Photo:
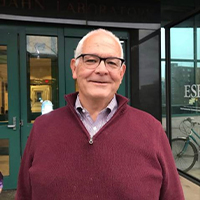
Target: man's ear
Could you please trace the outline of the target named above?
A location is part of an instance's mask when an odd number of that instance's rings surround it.
[[[76,59],[72,59],[70,63],[70,67],[72,72],[72,75],[73,79],[77,79],[76,69],[77,67],[75,63],[76,61]]]
[[[125,74],[126,69],[126,65],[124,63],[121,68],[120,75],[121,79],[121,83],[122,82],[124,74]]]

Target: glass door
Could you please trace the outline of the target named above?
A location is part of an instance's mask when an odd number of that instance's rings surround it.
[[[52,104],[53,110],[57,108],[65,105],[65,101],[64,97],[65,91],[64,54],[64,44],[63,29],[59,28],[51,27],[37,26],[23,27],[19,30],[20,61],[20,102],[21,106],[20,110],[21,120],[21,153],[23,154],[24,149],[26,145],[27,139],[29,135],[34,122],[36,118],[46,112],[44,109],[42,112],[42,107],[47,101],[47,109],[49,104],[48,103]]]
[[[4,188],[9,189],[16,188],[17,183],[17,179],[20,162],[20,133],[19,96],[19,88],[18,65],[18,59],[17,38],[17,34],[15,33],[3,31],[1,29],[0,36],[0,170],[4,177]]]
[[[171,56],[170,54],[171,88],[171,121],[172,149],[177,168],[181,171],[193,177],[193,179],[200,183],[200,136],[200,50],[199,46],[200,42],[200,36],[199,32],[200,22],[200,13],[174,26],[170,27],[170,48]]]
[[[56,109],[60,106],[59,99],[59,91],[58,84],[59,80],[58,78],[59,74],[58,59],[58,36],[49,35],[43,35],[35,34],[31,30],[30,33],[26,33],[21,40],[25,43],[21,43],[22,47],[22,51],[27,55],[21,58],[22,62],[21,74],[20,82],[21,80],[21,105],[27,105],[21,108],[21,118],[23,122],[21,129],[21,148],[23,152],[29,135],[33,124],[36,118],[41,115],[48,112],[45,108],[51,108],[50,110]]]
[[[57,41],[57,37],[49,36],[42,36],[26,35],[27,49],[27,67],[28,71],[27,76],[27,80],[29,87],[27,87],[28,109],[28,122],[31,123],[35,120],[35,118],[42,114],[42,104],[47,100],[52,103],[54,108],[58,108],[58,56]]]

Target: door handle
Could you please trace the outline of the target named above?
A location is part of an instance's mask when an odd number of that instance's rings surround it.
[[[16,130],[16,117],[13,117],[13,124],[11,125],[6,126],[9,128],[13,128],[13,130]]]

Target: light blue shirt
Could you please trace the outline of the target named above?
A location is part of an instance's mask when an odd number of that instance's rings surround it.
[[[90,115],[88,111],[82,106],[79,97],[79,95],[77,95],[77,98],[75,104],[75,109],[78,115],[89,133],[92,138],[105,124],[109,121],[116,111],[118,107],[118,102],[117,104],[116,96],[113,97],[113,98],[106,108],[101,111],[98,115],[96,121],[93,121],[93,120]]]

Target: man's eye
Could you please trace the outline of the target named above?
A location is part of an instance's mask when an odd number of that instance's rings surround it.
[[[114,61],[109,60],[108,62],[107,60],[107,64],[111,66],[117,66],[117,63]]]
[[[97,61],[98,60],[92,59],[87,59],[84,61],[88,64],[95,64]]]
[[[107,63],[107,64],[112,65],[117,65],[117,63],[110,61],[108,62]]]

